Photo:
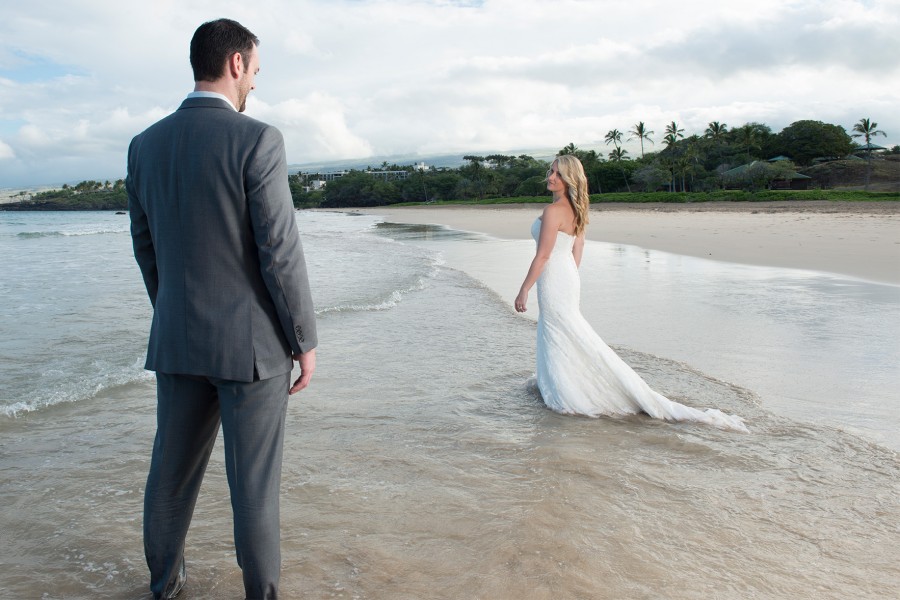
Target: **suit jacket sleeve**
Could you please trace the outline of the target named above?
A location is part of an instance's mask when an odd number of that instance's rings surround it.
[[[151,304],[155,307],[159,282],[155,249],[150,232],[148,218],[137,194],[137,188],[134,178],[135,174],[134,167],[135,155],[140,144],[139,138],[135,138],[130,145],[128,155],[128,173],[126,179],[126,188],[128,199],[134,255],[141,271]]]
[[[277,312],[283,331],[294,353],[307,352],[317,346],[317,336],[314,307],[308,281],[308,275],[289,188],[284,145],[281,133],[275,127],[265,127],[248,159],[245,182],[251,222],[258,251],[262,275]]]

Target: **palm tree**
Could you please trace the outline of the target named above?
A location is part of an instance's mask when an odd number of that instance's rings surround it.
[[[673,147],[679,138],[684,138],[683,129],[678,127],[675,121],[672,121],[666,128],[665,132],[667,137],[671,136],[669,145]]]
[[[669,170],[672,176],[670,191],[675,193],[676,189],[676,146],[679,136],[683,138],[683,130],[678,128],[674,121],[666,127],[666,134],[664,135],[663,142],[666,146],[667,153],[661,156],[667,169]]]
[[[613,130],[608,131],[604,139],[606,144],[608,145],[612,142],[618,149],[621,143],[623,134],[616,129],[611,129]]]
[[[885,132],[877,129],[878,123],[872,121],[868,118],[862,118],[858,123],[854,124],[853,129],[856,133],[852,134],[852,137],[864,137],[867,144],[871,143],[871,138],[880,134],[886,136]]]
[[[612,162],[619,163],[623,161],[630,160],[630,158],[626,156],[629,152],[617,145],[613,151],[608,154],[609,160]],[[622,171],[627,190],[630,192],[630,186],[624,169],[620,164],[620,168]],[[612,130],[610,134],[617,131],[616,130]],[[608,133],[607,137],[609,137]],[[621,134],[619,134],[620,138]]]
[[[717,162],[721,162],[723,152],[724,148],[727,144],[726,137],[728,130],[727,124],[716,121],[711,121],[704,132],[704,137],[712,142],[707,158]]]
[[[658,162],[671,176],[669,183],[670,187],[670,192],[676,192],[676,161],[674,152],[665,152],[660,154]],[[663,141],[667,144],[667,150],[674,147],[675,142],[674,135],[669,134],[665,136]]]
[[[610,161],[615,162],[619,162],[623,160],[630,160],[630,157],[627,157],[628,151],[622,148],[617,146],[613,151],[609,152],[608,157]]]
[[[734,131],[738,145],[742,145],[746,147],[747,151],[747,161],[750,162],[750,151],[754,148],[759,149],[759,131],[755,123],[747,123]]]
[[[636,124],[633,127],[629,132],[631,134],[628,139],[639,139],[641,147],[641,156],[644,157],[644,151],[643,142],[646,138],[651,144],[655,142],[649,136],[655,132],[647,129],[643,121],[641,121]]]
[[[558,153],[558,155],[576,154],[577,150],[578,150],[574,143],[570,142],[567,146],[563,147]]]
[[[593,167],[603,160],[597,153],[595,150],[584,151],[578,150],[578,159],[581,161],[586,172],[588,169]]]
[[[877,129],[878,123],[872,121],[868,118],[862,118],[858,123],[854,124],[852,137],[864,137],[866,144],[866,148],[867,166],[865,184],[865,191],[868,191],[870,181],[871,167],[871,139],[879,134],[886,136],[885,132]]]
[[[692,188],[693,190],[693,176],[696,172],[700,161],[700,156],[695,144],[688,144],[686,148],[679,153],[674,159],[674,165],[681,173],[681,187],[682,191],[687,191],[686,182],[686,175],[690,174]]]
[[[707,128],[704,133],[705,137],[709,138],[718,143],[723,138],[725,133],[727,133],[727,124],[716,121],[713,121],[709,123]]]

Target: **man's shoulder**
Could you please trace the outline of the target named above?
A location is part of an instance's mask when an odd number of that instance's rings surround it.
[[[180,117],[188,120],[205,121],[219,124],[224,123],[236,133],[246,135],[254,132],[259,135],[268,130],[279,131],[275,127],[267,123],[236,111],[223,100],[212,98],[189,98],[184,101],[179,109],[172,116]]]
[[[168,135],[172,129],[193,128],[228,131],[235,135],[244,136],[260,136],[265,132],[271,135],[281,136],[279,130],[272,125],[238,112],[229,106],[226,101],[213,98],[187,98],[174,112],[159,120],[137,135],[134,139],[146,138],[158,135]]]

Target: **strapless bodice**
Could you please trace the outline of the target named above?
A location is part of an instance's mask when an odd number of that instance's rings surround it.
[[[560,230],[561,231],[557,231],[557,239],[552,252],[552,255],[556,255],[559,253],[571,253],[574,243],[575,237]],[[542,222],[542,220],[539,216],[534,222],[531,229],[532,236],[536,243],[539,241]]]

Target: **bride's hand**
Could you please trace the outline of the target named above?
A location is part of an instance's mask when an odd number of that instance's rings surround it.
[[[515,300],[514,306],[516,311],[521,313],[527,311],[527,302],[528,296],[527,292],[521,291],[518,295]]]

